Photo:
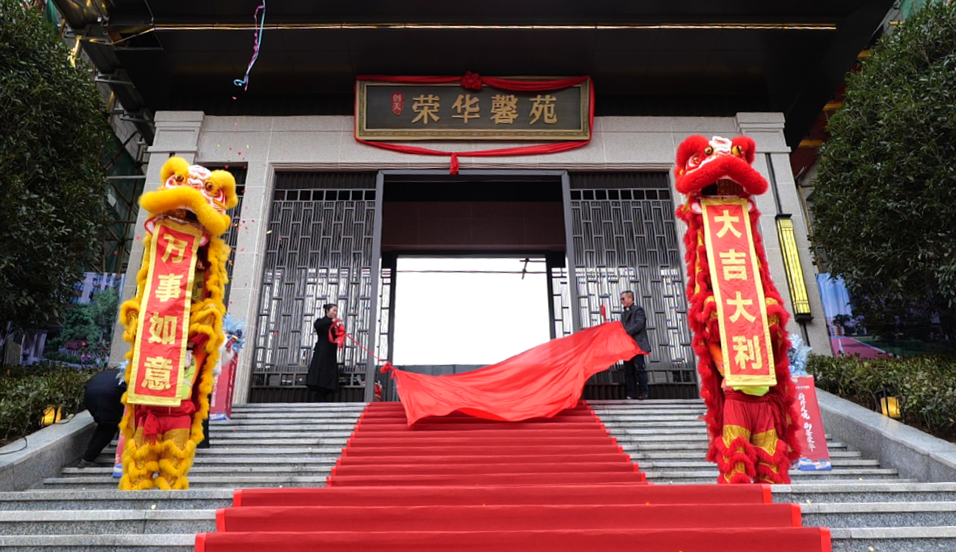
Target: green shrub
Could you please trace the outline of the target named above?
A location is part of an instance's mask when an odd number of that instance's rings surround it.
[[[85,384],[96,371],[84,368],[80,369],[54,364],[39,364],[34,366],[20,367],[21,366],[0,368],[0,437],[4,441],[31,433],[41,428],[41,420],[46,409],[52,405],[60,405],[64,416],[76,413],[83,402]]]
[[[838,396],[848,399],[875,410],[880,410],[879,391],[886,389],[893,395],[901,397],[900,409],[904,422],[921,428],[941,438],[950,438],[956,435],[956,356],[933,356],[929,355],[894,359],[862,359],[858,357],[828,357],[812,355],[806,370],[814,376],[817,386]]]

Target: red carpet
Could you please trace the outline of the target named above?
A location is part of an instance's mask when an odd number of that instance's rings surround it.
[[[771,503],[769,486],[651,486],[584,403],[550,419],[512,423],[487,421],[460,415],[424,420],[409,429],[399,403],[373,403],[366,409],[324,489],[237,489],[233,507],[217,511],[217,532],[197,535],[196,552],[333,551],[378,550],[386,552],[580,552],[584,550],[662,552],[708,552],[727,549],[736,552],[830,552],[830,537],[826,528],[802,528],[799,506]]]

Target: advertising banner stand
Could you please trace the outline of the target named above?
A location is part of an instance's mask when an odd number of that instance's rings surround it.
[[[798,469],[802,471],[828,471],[832,469],[823,425],[816,394],[816,390],[813,376],[795,376],[795,390],[799,407],[800,422],[797,437],[804,455],[798,462]]]

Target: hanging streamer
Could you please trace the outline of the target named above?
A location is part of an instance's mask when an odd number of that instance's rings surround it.
[[[244,91],[248,88],[249,78],[251,71],[257,60],[259,54],[264,26],[266,11],[266,0],[263,0],[261,5],[257,8],[254,14],[254,19],[257,23],[258,27],[255,33],[253,55],[248,65],[247,70],[243,79],[238,79],[234,80],[234,85],[242,87]],[[259,15],[262,11],[261,20]]]

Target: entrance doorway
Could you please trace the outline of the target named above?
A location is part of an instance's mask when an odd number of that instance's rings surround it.
[[[396,324],[404,316],[396,306],[396,292],[402,294],[399,259],[545,259],[531,268],[544,268],[547,291],[547,300],[550,338],[559,338],[585,328],[620,317],[619,292],[630,289],[646,312],[651,349],[648,366],[651,398],[692,398],[698,395],[687,321],[681,258],[668,176],[662,172],[599,173],[462,171],[458,176],[439,171],[382,171],[375,173],[277,173],[268,226],[253,355],[251,402],[294,402],[311,400],[304,382],[315,338],[312,325],[323,303],[335,302],[350,334],[356,337],[340,354],[340,390],[333,401],[371,400],[378,358],[395,362]],[[623,398],[622,373],[614,367],[588,381],[584,398]],[[462,299],[430,310],[461,309],[466,317],[471,311],[508,308],[491,300],[470,300],[468,289]],[[428,362],[496,362],[504,358],[472,360],[464,358]]]

